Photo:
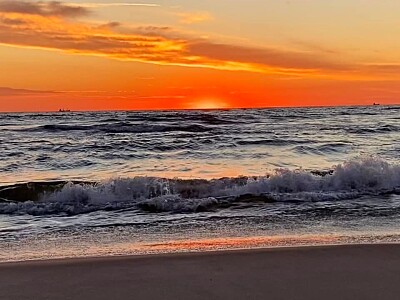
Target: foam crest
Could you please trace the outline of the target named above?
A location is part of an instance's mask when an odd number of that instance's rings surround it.
[[[381,159],[373,157],[367,157],[353,160],[334,166],[331,171],[323,176],[317,174],[325,174],[322,172],[308,172],[304,170],[295,170],[279,169],[270,175],[250,180],[245,186],[240,188],[252,193],[262,193],[273,192],[290,193],[320,191],[369,191],[369,192],[394,189],[400,187],[400,165],[396,164],[391,164]]]
[[[217,208],[227,207],[238,202],[249,202],[256,201],[260,202],[293,201],[303,202],[312,201],[336,201],[356,198],[367,194],[400,193],[400,165],[391,163],[375,157],[367,157],[352,160],[335,166],[329,171],[310,172],[302,169],[298,170],[278,169],[271,173],[264,176],[253,177],[226,178],[211,180],[188,180],[142,177],[114,179],[94,184],[86,183],[68,183],[57,189],[53,188],[39,195],[39,201],[16,202],[9,198],[7,203],[0,203],[0,213],[6,214],[17,213],[40,214],[50,214],[59,213],[76,214],[108,209],[134,208],[152,212],[194,212]]]
[[[177,195],[169,195],[146,200],[139,203],[138,206],[144,210],[152,212],[196,212],[205,211],[214,206],[218,206],[220,202],[215,198],[211,197],[200,199],[184,199]]]

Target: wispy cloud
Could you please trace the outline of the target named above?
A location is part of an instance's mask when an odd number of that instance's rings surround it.
[[[88,14],[89,12],[85,7],[68,5],[57,1],[43,2],[44,1],[31,2],[15,0],[0,0],[0,12],[7,13],[16,13],[34,15],[47,16],[70,17],[78,17],[83,16]]]
[[[371,63],[365,65],[365,68],[371,71],[377,71],[381,72],[399,74],[400,72],[400,63],[391,63],[393,64],[387,63]]]
[[[195,53],[204,57],[211,57],[218,60],[232,61],[244,63],[251,63],[273,67],[279,67],[288,69],[293,68],[305,70],[316,69],[335,70],[343,70],[349,67],[344,65],[323,57],[318,57],[314,54],[307,52],[285,50],[274,48],[260,48],[236,45],[215,43],[207,41],[200,41],[189,45],[191,52]]]
[[[177,15],[180,19],[180,22],[184,24],[190,24],[199,23],[212,20],[213,18],[211,14],[207,12],[193,12],[189,13],[177,13]]]
[[[162,5],[151,3],[126,3],[121,2],[117,3],[69,3],[72,5],[87,8],[98,8],[117,7],[159,7]]]
[[[0,97],[11,96],[26,96],[39,95],[43,95],[54,94],[58,92],[50,91],[33,90],[23,89],[18,89],[7,87],[0,87]]]

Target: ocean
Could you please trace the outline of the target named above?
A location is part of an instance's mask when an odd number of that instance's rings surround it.
[[[120,255],[303,245],[362,243],[398,243],[400,239],[400,106],[372,106],[366,107],[299,108],[191,111],[23,113],[0,114],[0,261],[14,261],[55,258]]]

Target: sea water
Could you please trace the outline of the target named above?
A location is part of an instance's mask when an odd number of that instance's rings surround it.
[[[0,261],[90,256],[117,255],[291,245],[400,242],[400,106],[374,106],[364,107],[262,109],[193,111],[30,113],[0,114]]]

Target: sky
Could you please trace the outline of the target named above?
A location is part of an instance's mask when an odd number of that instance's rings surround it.
[[[0,0],[0,111],[52,111],[60,109],[81,110],[111,110],[178,109],[345,105],[400,104],[400,0],[206,0],[147,0],[111,1],[107,0],[41,1]]]

